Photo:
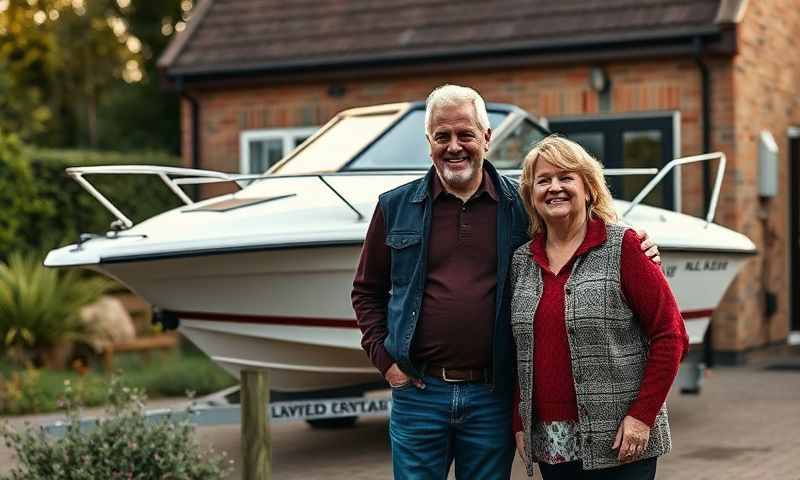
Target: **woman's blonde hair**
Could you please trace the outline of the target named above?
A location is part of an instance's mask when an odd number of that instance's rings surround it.
[[[529,216],[530,222],[529,232],[532,236],[540,232],[544,232],[546,227],[542,217],[535,209],[532,202],[532,195],[534,183],[534,173],[538,161],[545,161],[558,168],[568,171],[577,173],[582,179],[589,197],[587,206],[587,218],[598,218],[607,223],[613,223],[617,221],[617,215],[613,205],[613,200],[604,177],[602,164],[588,153],[585,149],[575,142],[556,135],[550,135],[538,143],[525,157],[520,180],[520,195]]]

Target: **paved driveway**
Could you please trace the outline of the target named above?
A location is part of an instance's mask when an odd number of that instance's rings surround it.
[[[765,359],[753,366],[715,369],[707,380],[702,395],[696,397],[672,394],[669,402],[675,449],[660,461],[658,476],[660,480],[763,479],[800,480],[800,357]],[[313,430],[303,422],[273,424],[273,479],[323,479],[330,480],[391,478],[391,467],[385,418],[362,419],[354,428],[335,431]],[[239,451],[239,430],[237,426],[200,428],[198,433],[202,443],[226,450],[236,459]],[[512,479],[525,479],[524,470],[517,460]],[[8,451],[0,448],[0,472],[10,459]],[[238,480],[242,476],[238,470],[229,478]],[[766,366],[793,367],[767,370]],[[27,418],[37,423],[46,417]],[[15,418],[12,423],[20,424],[23,419]]]

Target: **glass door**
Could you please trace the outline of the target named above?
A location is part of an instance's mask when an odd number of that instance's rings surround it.
[[[676,113],[650,117],[616,117],[581,119],[554,119],[549,122],[550,129],[555,133],[559,133],[579,143],[608,168],[661,168],[677,155],[674,129]],[[639,175],[606,177],[613,196],[618,199],[631,200],[652,177]],[[675,209],[676,201],[674,173],[670,173],[642,202],[657,207]]]

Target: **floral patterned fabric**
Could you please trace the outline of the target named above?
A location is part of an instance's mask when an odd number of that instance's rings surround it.
[[[552,422],[540,422],[534,425],[532,451],[533,457],[536,461],[551,464],[556,464],[580,460],[578,441],[578,421],[554,421]]]

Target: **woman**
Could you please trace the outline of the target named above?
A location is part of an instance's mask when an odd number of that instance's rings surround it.
[[[536,461],[544,479],[653,479],[657,458],[671,449],[670,432],[664,402],[689,342],[676,301],[658,265],[649,261],[641,250],[635,232],[618,223],[600,163],[576,143],[552,135],[538,144],[525,158],[520,193],[530,218],[532,240],[515,251],[511,268],[512,302],[512,326],[517,347],[518,381],[515,426],[517,449],[531,476]]]

